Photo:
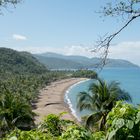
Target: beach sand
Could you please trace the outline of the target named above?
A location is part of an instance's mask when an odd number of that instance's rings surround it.
[[[70,120],[77,121],[75,117],[72,115],[68,106],[64,101],[64,94],[65,94],[67,89],[74,84],[81,81],[85,80],[85,78],[69,78],[71,79],[66,79],[54,82],[53,82],[40,91],[39,97],[37,103],[35,103],[36,108],[33,110],[38,116],[35,117],[35,123],[37,124],[42,121],[43,117],[49,114],[57,114],[64,112],[69,112],[63,116],[64,119],[68,119]]]

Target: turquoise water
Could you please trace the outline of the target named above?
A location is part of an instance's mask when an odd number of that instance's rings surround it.
[[[114,80],[120,83],[121,88],[128,92],[131,96],[133,101],[133,104],[140,104],[140,69],[134,69],[128,68],[130,69],[113,68],[115,69],[105,69],[98,73],[99,77],[100,77],[106,80],[106,81],[110,81]],[[87,91],[89,86],[93,81],[94,80],[90,80],[83,82],[76,85],[75,85],[68,90],[66,94],[66,98],[68,99],[68,104],[69,104],[73,114],[76,116],[82,116],[90,113],[87,111],[80,112],[78,111],[76,105],[77,107],[77,97],[79,92],[83,91]]]

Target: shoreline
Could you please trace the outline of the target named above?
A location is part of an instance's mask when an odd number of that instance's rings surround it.
[[[68,94],[69,94],[71,89],[78,85],[82,83],[90,80],[91,79],[86,79],[88,78],[85,79],[74,84],[69,87],[66,91],[64,97],[65,100],[63,101],[66,101],[66,105],[67,104],[71,114],[75,117],[73,118],[77,118],[75,119],[79,122],[81,122],[81,118],[78,117],[76,113],[76,111],[73,107],[73,105],[69,97],[68,98]]]
[[[63,112],[67,112],[67,114],[64,114],[63,119],[68,119],[76,122],[78,121],[76,117],[73,115],[71,110],[69,106],[64,100],[66,92],[68,91],[71,86],[74,86],[83,81],[87,80],[87,78],[72,78],[68,79],[65,79],[53,82],[52,83],[41,90],[37,101],[35,104],[36,108],[32,110],[39,116],[36,116],[35,119],[35,123],[37,124],[41,122],[46,115],[51,114],[58,114]]]

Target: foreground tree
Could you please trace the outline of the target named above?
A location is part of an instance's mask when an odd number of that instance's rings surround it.
[[[106,64],[106,61],[111,43],[115,37],[121,33],[126,27],[136,19],[140,17],[140,0],[112,0],[106,4],[100,12],[106,17],[106,16],[117,17],[122,17],[125,22],[123,26],[114,33],[109,35],[105,35],[104,37],[99,38],[99,40],[97,41],[96,48],[92,51],[95,52],[101,52],[101,54],[102,60],[100,65],[103,66]]]
[[[106,81],[100,79],[96,79],[98,80],[92,84],[89,89],[89,92],[80,92],[78,96],[78,102],[77,106],[80,111],[84,110],[85,109],[89,110],[93,112],[93,114],[92,114],[87,117],[86,116],[86,121],[85,125],[90,128],[90,129],[95,128],[99,130],[104,130],[104,128],[106,121],[106,117],[107,115],[115,105],[117,101],[121,100],[126,101],[130,101],[131,103],[131,99],[130,95],[119,87],[119,83],[115,82],[114,81],[108,84]]]
[[[131,104],[124,103],[119,101],[119,102],[116,103],[116,105],[108,115],[107,117],[107,121],[106,125],[107,129],[106,138],[109,140],[127,140],[125,139],[134,140],[139,140],[140,138],[140,109],[139,107],[135,107]]]
[[[0,95],[0,137],[8,131],[9,131],[15,128],[16,127],[22,129],[31,129],[34,125],[34,115],[35,115],[32,111],[32,109],[30,105],[25,98],[21,97],[20,94],[19,94],[15,92],[11,93],[10,89],[8,89],[4,84],[0,85],[1,90],[0,93],[1,97]]]

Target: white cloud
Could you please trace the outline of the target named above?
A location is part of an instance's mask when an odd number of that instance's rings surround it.
[[[60,47],[62,48],[58,47],[34,47],[30,46],[24,47],[13,47],[13,49],[20,51],[28,51],[32,53],[38,53],[51,52],[58,53],[66,55],[80,55],[89,57],[92,56],[93,58],[93,53],[91,53],[90,49],[87,47],[80,45],[78,46],[70,46]]]
[[[128,41],[130,42],[123,42],[116,45],[110,47],[109,53],[109,57],[119,59],[124,59],[128,60],[132,62],[140,65],[140,41],[132,42]]]
[[[78,46],[72,45],[74,46],[67,46],[59,48],[60,47],[34,47],[30,46],[26,47],[21,47],[13,48],[13,49],[21,51],[28,51],[32,53],[38,53],[51,52],[63,54],[68,55],[80,55],[88,57],[94,57],[99,55],[91,52],[91,48],[80,45]],[[136,41],[138,42],[123,42],[116,45],[110,47],[109,52],[109,56],[110,58],[119,59],[124,59],[132,62],[136,64],[140,65],[140,41]]]
[[[13,39],[18,40],[27,40],[27,37],[22,35],[16,34],[14,34],[12,35]]]
[[[63,48],[63,54],[70,55],[78,55],[90,57],[92,56],[93,58],[93,53],[91,53],[91,49],[88,47],[80,45],[78,46],[72,45],[74,46],[67,46]]]

